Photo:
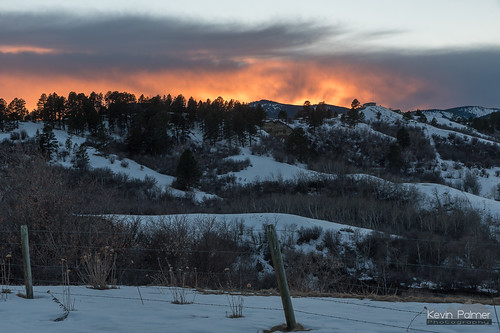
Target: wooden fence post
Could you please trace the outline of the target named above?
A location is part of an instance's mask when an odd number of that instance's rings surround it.
[[[26,290],[26,299],[33,299],[33,292],[32,277],[30,260],[29,245],[28,230],[27,225],[21,225],[21,241],[23,258],[24,268],[24,274]]]
[[[288,330],[293,330],[296,326],[295,317],[290,295],[285,272],[279,244],[277,237],[276,231],[274,225],[266,225],[266,231],[270,250],[280,292]]]

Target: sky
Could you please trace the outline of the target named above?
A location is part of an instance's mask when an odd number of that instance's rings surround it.
[[[500,0],[420,0],[355,0],[351,1],[325,0],[300,1],[290,0],[219,1],[187,0],[182,1],[86,0],[59,1],[51,0],[0,0],[0,97],[8,102],[15,97],[25,98],[29,109],[34,108],[41,94],[55,92],[66,96],[71,91],[88,93],[116,90],[148,95],[181,94],[199,99],[232,98],[245,102],[266,99],[287,103],[302,104],[305,100],[348,106],[354,98],[405,111],[420,108],[447,108],[465,105],[500,107],[500,37]]]

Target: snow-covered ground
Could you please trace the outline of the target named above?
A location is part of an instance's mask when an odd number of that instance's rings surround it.
[[[455,189],[444,185],[428,183],[420,183],[418,184],[406,184],[408,185],[415,186],[417,190],[425,196],[426,200],[422,205],[428,208],[431,203],[436,203],[436,199],[440,201],[442,205],[451,202],[455,203],[460,202],[464,208],[468,208],[475,209],[484,214],[494,217],[500,217],[500,202]]]
[[[243,296],[243,318],[227,318],[232,313],[229,303],[231,296],[224,294],[204,294],[190,290],[186,291],[188,301],[193,300],[192,304],[172,305],[173,295],[169,288],[151,286],[133,287],[123,286],[118,289],[104,290],[94,290],[81,286],[72,286],[70,290],[75,309],[63,321],[53,321],[63,315],[63,311],[47,291],[60,300],[63,300],[63,288],[59,286],[39,286],[34,288],[34,299],[30,300],[15,296],[19,292],[24,293],[24,286],[11,287],[13,292],[6,301],[0,301],[1,332],[42,333],[57,333],[118,332],[122,333],[171,332],[199,333],[210,332],[225,333],[244,332],[255,333],[285,323],[281,300],[278,296],[263,296],[247,295]],[[491,313],[494,324],[490,326],[435,326],[426,324],[426,313],[424,307],[439,311],[445,311],[451,306],[458,308],[462,304],[437,304],[410,302],[380,302],[367,299],[330,298],[326,297],[316,298],[303,297],[292,299],[296,321],[313,332],[321,333],[340,332],[460,332],[498,332],[493,306],[486,306],[486,310]]]
[[[296,179],[300,177],[310,177],[319,176],[322,174],[306,169],[305,165],[292,165],[275,161],[272,157],[266,156],[260,156],[252,155],[248,148],[242,148],[240,154],[238,155],[227,157],[238,162],[246,159],[250,159],[250,166],[247,168],[238,172],[231,172],[230,175],[234,175],[238,183],[244,184],[270,180],[281,180],[286,181]]]

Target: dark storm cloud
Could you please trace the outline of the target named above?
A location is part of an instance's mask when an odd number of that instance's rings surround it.
[[[248,27],[231,24],[225,25],[183,21],[171,18],[160,19],[143,16],[128,16],[100,17],[92,19],[59,15],[9,14],[0,14],[0,45],[27,45],[58,50],[56,54],[31,54],[1,55],[1,68],[5,70],[18,68],[61,72],[109,68],[119,68],[125,70],[147,69],[152,70],[174,68],[190,68],[195,67],[224,69],[237,67],[246,64],[239,58],[246,57],[267,57],[277,55],[285,56],[287,52],[296,48],[306,46],[323,38],[333,31],[307,24],[273,24],[261,27]]]
[[[500,48],[482,48],[484,49],[460,50],[452,50],[437,52],[405,54],[398,54],[387,52],[362,56],[357,55],[350,58],[350,63],[372,71],[377,70],[388,73],[387,80],[391,81],[391,77],[398,78],[408,78],[409,85],[412,80],[418,80],[424,84],[409,95],[403,96],[399,102],[402,108],[410,108],[421,105],[431,105],[435,107],[447,108],[462,105],[478,105],[494,107],[500,107]]]

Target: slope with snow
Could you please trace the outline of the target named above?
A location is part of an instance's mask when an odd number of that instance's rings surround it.
[[[321,174],[317,172],[309,170],[303,165],[292,165],[275,161],[272,157],[252,155],[248,148],[242,148],[240,154],[228,157],[230,160],[241,161],[246,159],[250,159],[250,166],[243,170],[236,172],[230,172],[229,175],[235,176],[237,183],[244,184],[253,183],[263,181],[272,181],[281,180],[285,181],[292,180],[302,177],[314,177],[321,176]]]
[[[486,116],[494,112],[500,112],[500,109],[496,108],[488,108],[477,106],[464,106],[462,107],[458,107],[444,110],[438,109],[423,110],[424,115],[431,119],[437,115],[439,115],[448,119],[461,118],[468,120],[470,118],[478,118]]]

